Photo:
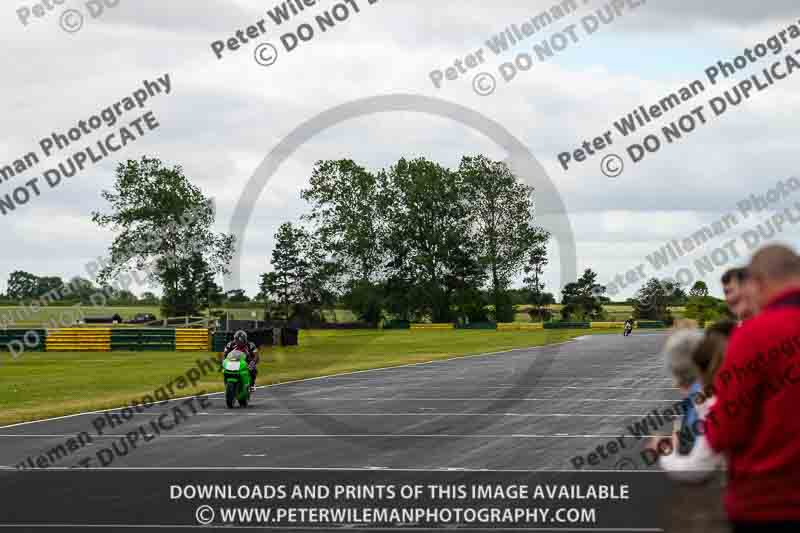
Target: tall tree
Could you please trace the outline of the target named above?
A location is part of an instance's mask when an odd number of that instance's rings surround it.
[[[689,295],[690,298],[695,297],[704,297],[709,296],[709,292],[706,282],[699,280],[695,282],[690,290]]]
[[[352,280],[368,283],[372,283],[379,279],[384,258],[380,243],[383,238],[385,227],[383,208],[385,202],[379,182],[375,176],[351,160],[321,161],[316,164],[310,180],[310,187],[302,192],[302,197],[311,204],[311,212],[303,217],[316,226],[316,237],[322,246],[344,270],[345,274]]]
[[[43,277],[37,277],[36,283],[35,294],[40,297],[52,291],[60,291],[64,284],[62,278],[55,276],[47,276]]]
[[[285,318],[290,318],[293,306],[296,311],[308,309],[318,313],[317,318],[321,317],[321,308],[332,301],[332,291],[331,287],[336,271],[335,266],[326,260],[321,247],[311,234],[301,227],[288,223],[283,223],[275,235],[275,245],[271,257],[272,271],[262,275],[260,286],[260,290],[266,301],[273,300],[283,306]],[[313,318],[305,315],[304,320]]]
[[[149,278],[163,287],[162,311],[168,316],[196,313],[200,305],[200,296],[205,278],[208,274],[227,274],[234,245],[234,236],[214,232],[212,228],[215,217],[213,202],[204,196],[199,188],[192,184],[179,165],[168,169],[160,160],[143,157],[140,161],[130,160],[118,166],[113,191],[103,191],[102,196],[110,205],[110,213],[93,212],[93,221],[102,227],[108,227],[117,232],[110,249],[110,262],[98,275],[98,282],[107,282],[131,266],[148,273]]]
[[[506,292],[514,276],[521,271],[527,259],[526,255],[532,247],[543,244],[547,239],[547,234],[532,225],[533,217],[532,188],[520,183],[505,163],[492,161],[482,155],[474,157],[463,157],[459,169],[464,185],[464,193],[472,220],[470,238],[478,242],[480,260],[487,270],[497,321],[513,321],[514,309]]]
[[[461,175],[425,159],[402,160],[382,175],[386,197],[391,200],[385,204],[388,232],[385,242],[390,257],[387,266],[392,280],[412,280],[420,299],[416,306],[426,310],[434,322],[448,322],[452,320],[451,302],[454,291],[470,286],[479,287],[485,280],[484,270],[478,259],[478,244],[470,238],[470,215]]]
[[[607,291],[605,287],[596,283],[597,278],[597,274],[590,269],[586,269],[583,274],[577,281],[566,284],[562,292],[562,318],[567,319],[571,317],[576,316],[583,320],[589,320],[601,318],[603,314],[602,304],[603,300],[602,295]]]
[[[540,320],[544,320],[543,306],[549,304],[553,298],[552,294],[544,293],[544,284],[541,279],[544,272],[544,268],[549,262],[546,251],[546,243],[535,243],[528,251],[528,259],[524,269],[526,275],[523,281],[529,294],[529,303],[533,305],[536,312],[535,316],[538,316]]]
[[[11,273],[8,282],[7,294],[9,298],[20,300],[25,299],[33,298],[37,296],[37,287],[38,277],[32,273],[17,270]]]
[[[668,307],[672,296],[675,290],[674,282],[667,280],[662,281],[655,278],[650,278],[637,292],[634,301],[634,306],[633,315],[635,319],[642,319],[659,320],[667,322],[671,322],[672,318]]]

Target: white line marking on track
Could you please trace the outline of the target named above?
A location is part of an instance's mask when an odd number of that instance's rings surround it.
[[[356,438],[460,438],[486,439],[531,438],[607,438],[611,439],[624,438],[640,438],[633,435],[605,434],[483,434],[186,434],[170,435],[162,434],[161,438],[171,439],[190,438],[224,438],[228,439],[247,438]],[[74,434],[50,434],[46,435],[0,435],[0,438],[6,437],[21,438],[67,438],[74,437]],[[93,437],[99,439],[112,439],[125,438],[126,434],[106,434]],[[650,436],[670,436],[666,435],[653,434]]]
[[[368,471],[369,467],[297,467],[275,466],[248,467],[236,466],[199,467],[93,467],[76,469],[71,467],[59,467],[53,466],[46,469],[77,472],[98,471],[222,471],[237,470],[246,471],[250,470],[269,471],[313,471],[336,472],[353,472]],[[583,472],[619,472],[619,470],[605,469],[566,470],[562,468],[524,469],[516,469],[464,468],[464,471],[473,472],[517,472],[521,473],[540,472],[557,472],[573,474]],[[447,467],[428,467],[426,468],[385,468],[389,471],[408,472],[419,472],[446,471]],[[660,470],[628,470],[625,474],[645,474],[664,476]],[[11,469],[15,467],[0,467],[4,469]]]
[[[282,412],[278,413],[264,413],[258,414],[248,413],[247,416],[262,416],[325,417],[397,417],[446,416],[459,417],[466,416],[470,417],[481,416],[489,416],[493,417],[500,416],[533,417],[585,417],[589,418],[593,417],[602,418],[612,417],[617,418],[624,417],[639,418],[646,417],[649,413],[635,413],[621,414],[599,413],[589,414],[567,413],[501,413],[467,412],[451,413],[447,412],[425,413],[384,413],[380,412],[376,413],[344,413],[340,412],[318,413],[303,413]],[[231,415],[227,413],[205,413],[210,416],[221,416],[230,417]],[[661,416],[668,419],[671,416],[663,414]],[[262,426],[265,427],[278,427],[276,426]],[[0,437],[5,436],[0,433]]]
[[[380,398],[336,398],[324,397],[318,398],[315,400],[328,401],[376,401],[380,402],[399,401],[411,402],[428,401],[432,402],[437,401],[495,401],[499,400],[508,401],[539,401],[570,400],[578,402],[615,402],[648,403],[676,403],[682,401],[679,399],[635,399],[613,398],[608,399],[594,398],[552,397],[547,398],[509,397],[497,396],[499,397],[481,398],[412,398],[402,397]]]

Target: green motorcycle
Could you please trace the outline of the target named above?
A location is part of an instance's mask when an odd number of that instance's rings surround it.
[[[251,380],[247,364],[246,354],[238,350],[232,350],[222,362],[222,367],[225,385],[225,399],[228,408],[233,408],[236,400],[241,407],[247,407],[249,401]]]

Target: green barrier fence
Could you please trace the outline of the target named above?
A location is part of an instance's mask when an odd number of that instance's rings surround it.
[[[637,328],[665,328],[666,326],[665,322],[661,321],[637,321]]]
[[[390,321],[385,321],[383,325],[383,329],[410,329],[410,322],[405,320],[388,320]]]
[[[16,351],[44,351],[47,332],[45,329],[10,329],[6,330],[0,330],[0,350],[7,351],[11,351],[12,347]]]
[[[456,325],[457,329],[466,329],[489,330],[497,330],[497,324],[493,322],[474,322],[467,324],[462,324]]]

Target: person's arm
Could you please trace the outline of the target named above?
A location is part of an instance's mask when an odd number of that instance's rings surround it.
[[[251,342],[251,348],[252,356],[254,364],[258,364],[260,360],[258,349],[253,342],[252,344]]]
[[[756,414],[759,379],[760,372],[748,370],[748,363],[757,353],[750,340],[752,333],[740,331],[730,339],[723,363],[714,380],[714,387],[716,402],[710,409],[706,421],[706,439],[713,450],[719,453],[742,447],[748,441],[756,429]]]

